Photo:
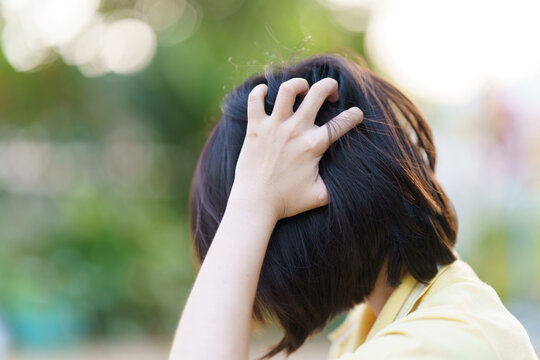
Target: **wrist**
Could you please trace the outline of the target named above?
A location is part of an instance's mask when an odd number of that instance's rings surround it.
[[[249,217],[257,218],[266,223],[275,226],[279,218],[275,207],[272,201],[267,197],[255,191],[249,192],[243,191],[233,185],[228,200],[226,208],[226,212],[239,212]]]

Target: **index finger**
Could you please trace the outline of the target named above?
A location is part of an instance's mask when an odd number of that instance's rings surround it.
[[[337,80],[330,78],[325,78],[313,84],[304,98],[300,106],[297,110],[296,115],[304,119],[313,123],[318,112],[325,100],[333,101],[337,101],[339,97]]]
[[[266,116],[265,107],[265,98],[269,87],[265,84],[259,84],[250,91],[248,98],[248,103],[247,108],[248,122],[260,119],[264,116]]]

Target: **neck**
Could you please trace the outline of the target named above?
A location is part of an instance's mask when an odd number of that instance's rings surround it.
[[[390,286],[387,281],[387,261],[385,261],[377,277],[375,285],[373,290],[365,299],[366,302],[370,307],[374,313],[377,317],[395,288]]]

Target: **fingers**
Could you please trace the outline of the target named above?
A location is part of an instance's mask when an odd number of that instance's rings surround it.
[[[357,107],[352,107],[342,112],[322,126],[317,129],[319,139],[326,137],[327,141],[320,141],[326,146],[320,151],[322,152],[326,151],[331,144],[353,128],[362,122],[363,118],[363,112]]]
[[[320,108],[326,99],[330,101],[337,101],[339,97],[338,90],[338,81],[332,78],[325,78],[312,85],[297,111],[296,110],[296,115],[305,120],[314,123],[317,114]]]
[[[284,82],[280,85],[275,104],[271,115],[281,120],[285,120],[293,115],[293,108],[297,95],[301,94],[305,94],[309,89],[309,84],[307,80],[303,78],[293,78]]]
[[[259,84],[253,88],[249,94],[248,99],[247,114],[248,112],[248,122],[261,119],[266,116],[265,107],[265,98],[267,94],[268,88],[267,84]]]

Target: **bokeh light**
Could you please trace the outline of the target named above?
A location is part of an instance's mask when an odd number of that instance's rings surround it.
[[[104,35],[102,53],[105,65],[112,71],[119,73],[128,73],[135,72],[145,67],[151,59],[155,51],[156,43],[155,35],[150,26],[140,20],[132,19],[122,19],[114,22],[108,25]]]
[[[436,175],[455,206],[459,220],[457,251],[498,294],[514,315],[523,323],[540,353],[540,132],[540,34],[540,2],[531,0],[468,0],[440,1],[416,0],[221,0],[0,0],[1,51],[0,71],[0,359],[26,360],[101,359],[144,359],[165,358],[182,307],[193,282],[187,206],[191,179],[200,150],[218,116],[224,95],[255,72],[264,71],[266,65],[292,61],[318,53],[350,48],[364,56],[369,66],[396,85],[417,103],[431,125],[438,154]],[[328,343],[323,333],[288,359],[326,359]],[[253,339],[254,357],[279,338],[273,330]]]
[[[1,3],[4,23],[2,47],[7,59],[15,69],[22,72],[31,71],[54,61],[59,57],[67,64],[77,66],[84,75],[91,77],[100,76],[111,72],[126,74],[137,72],[145,68],[151,61],[157,49],[158,40],[156,33],[163,33],[161,44],[168,46],[180,43],[191,36],[197,27],[200,17],[195,7],[184,0],[138,0],[133,7],[119,8],[105,15],[99,12],[101,0],[5,0]]]
[[[149,23],[155,30],[160,31],[164,30],[175,24],[183,14],[188,5],[185,0],[153,0],[138,0],[136,8],[142,13],[146,14]]]
[[[2,4],[2,12],[5,23],[2,45],[7,58],[14,67],[20,71],[32,70],[43,62],[53,47],[62,45],[68,42],[78,35],[91,20],[99,5],[99,0],[75,0],[66,2],[62,0],[4,0]]]
[[[376,4],[367,34],[368,50],[376,64],[396,81],[419,97],[443,103],[461,103],[469,101],[489,87],[505,85],[540,75],[540,47],[535,45],[540,37],[540,2],[533,0],[473,0],[440,1],[418,0],[405,1],[395,0],[385,0]]]

